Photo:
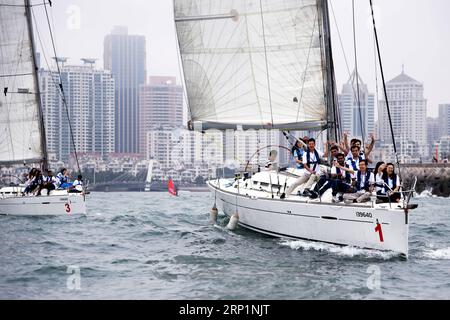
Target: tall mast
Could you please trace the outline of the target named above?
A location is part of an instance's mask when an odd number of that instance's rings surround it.
[[[321,0],[323,16],[323,40],[325,52],[326,80],[326,87],[327,119],[327,139],[338,142],[339,136],[339,123],[338,119],[339,119],[336,96],[336,91],[333,59],[332,52],[330,25],[328,6],[328,0]]]
[[[38,69],[36,59],[36,52],[35,48],[33,31],[32,22],[31,5],[30,0],[25,0],[25,5],[26,15],[27,19],[30,38],[30,43],[32,51],[32,60],[34,72],[34,78],[36,89],[36,93],[35,93],[38,106],[38,117],[41,143],[42,157],[42,169],[44,170],[48,169],[48,159],[46,138],[44,122],[44,118],[41,99],[41,95],[39,83],[38,78]]]

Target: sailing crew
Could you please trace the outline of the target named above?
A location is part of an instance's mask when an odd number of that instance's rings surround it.
[[[326,175],[322,175],[314,190],[311,191],[312,195],[310,196],[311,200],[322,196],[328,189],[332,188],[332,194],[334,202],[338,202],[343,201],[337,199],[341,198],[343,193],[348,191],[349,187],[351,189],[352,176],[355,172],[345,164],[345,155],[342,153],[338,153],[331,169],[330,174],[328,177]],[[336,194],[341,193],[339,196]]]
[[[331,163],[334,163],[332,162],[337,161],[337,156],[339,153],[339,147],[337,144],[333,143],[331,143],[330,153],[331,157]],[[326,143],[325,146],[324,160],[328,160],[328,146]]]
[[[394,164],[388,163],[386,166],[386,170],[382,176],[377,182],[378,185],[380,183],[384,185],[383,189],[380,193],[377,198],[383,202],[400,202],[401,196],[399,192],[401,185],[401,183],[398,175],[395,173]]]
[[[31,191],[30,192],[35,194],[36,195],[40,196],[41,187],[43,183],[43,178],[41,170],[37,169],[36,174],[34,178],[31,183],[30,188]]]
[[[349,202],[360,203],[368,201],[374,189],[375,181],[373,173],[368,170],[368,160],[362,160],[359,162],[360,170],[356,174],[355,188],[353,191],[355,192],[345,193],[343,196],[345,202]]]
[[[305,184],[303,193],[300,195],[305,196],[310,196],[311,194],[310,189],[315,182],[319,181],[321,173],[321,159],[324,154],[315,148],[316,144],[316,140],[312,138],[308,140],[308,148],[303,157],[306,161],[303,162],[304,168],[304,173],[289,187],[287,191],[280,196],[281,199],[283,199],[287,196],[288,198],[294,190],[301,185]]]
[[[371,134],[371,140],[370,144],[365,147],[365,150],[362,149],[362,142],[360,139],[356,139],[356,138],[352,139],[350,143],[350,149],[348,148],[347,137],[348,137],[346,133],[344,135],[344,149],[346,149],[346,154],[348,151],[348,155],[347,158],[353,157],[352,156],[351,148],[354,146],[358,146],[360,149],[359,155],[362,159],[366,159],[369,163],[373,163],[372,162],[369,158],[370,155],[373,150],[375,143],[375,138],[373,134]]]
[[[43,181],[39,188],[38,195],[40,195],[42,190],[46,189],[47,191],[47,195],[51,194],[50,193],[50,191],[55,190],[57,187],[57,181],[53,174],[54,173],[50,170],[46,170],[44,175],[43,176]]]
[[[382,177],[386,170],[386,163],[382,161],[381,161],[377,163],[373,172],[375,177],[376,185],[376,191],[377,195],[379,195],[383,192],[384,188],[384,184],[379,182],[383,181],[382,180]]]
[[[298,139],[292,149],[292,152],[296,166],[297,169],[302,169],[304,168],[303,161],[303,157],[305,153],[304,149],[303,148],[303,142],[299,140]]]
[[[68,189],[72,185],[69,181],[69,173],[67,169],[65,168],[63,168],[57,175],[56,180],[57,178],[57,184],[59,189]]]
[[[360,169],[359,167],[360,161],[364,160],[364,159],[360,154],[360,147],[359,147],[356,145],[355,145],[351,147],[351,157],[347,157],[347,159],[346,164],[347,164],[349,168],[353,169],[355,172],[359,170]]]
[[[33,191],[32,189],[36,188],[33,182],[37,174],[37,170],[36,168],[32,168],[28,174],[27,176],[27,180],[25,183],[25,188],[23,192],[23,195],[27,194]]]
[[[331,170],[331,186],[332,190],[333,202],[339,202],[343,201],[343,194],[352,190],[352,182],[355,178],[354,177],[355,172],[351,167],[350,169],[346,163],[345,165],[345,154],[341,153],[337,155],[337,161],[335,161],[333,166]]]
[[[75,190],[79,192],[83,191],[83,182],[82,175],[78,175],[76,180],[74,180],[70,189]]]

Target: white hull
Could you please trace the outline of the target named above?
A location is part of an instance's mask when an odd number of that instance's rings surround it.
[[[78,193],[68,193],[65,191],[56,191],[48,196],[44,195],[40,196],[18,196],[14,195],[8,196],[3,195],[0,199],[0,215],[25,216],[59,216],[63,215],[67,216],[72,215],[86,215],[86,206],[85,195]]]
[[[230,180],[215,180],[207,182],[210,188],[216,196],[218,209],[223,211],[228,217],[238,212],[239,225],[258,232],[282,238],[309,240],[341,245],[380,250],[393,251],[408,257],[408,235],[409,229],[408,214],[405,210],[386,204],[381,205],[361,204],[348,205],[328,203],[297,197],[282,200],[275,196],[273,200],[270,194],[247,189],[240,189],[239,194],[236,188],[230,186]],[[376,231],[377,223],[381,225],[383,242],[381,241],[380,232]]]

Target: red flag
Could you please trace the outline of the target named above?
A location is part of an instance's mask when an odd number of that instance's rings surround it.
[[[172,179],[170,179],[168,183],[168,190],[171,195],[175,196],[179,195],[178,194],[177,190]]]

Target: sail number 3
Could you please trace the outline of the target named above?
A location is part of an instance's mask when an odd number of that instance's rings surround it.
[[[70,214],[71,210],[70,204],[68,203],[65,204],[65,209],[66,213]]]

